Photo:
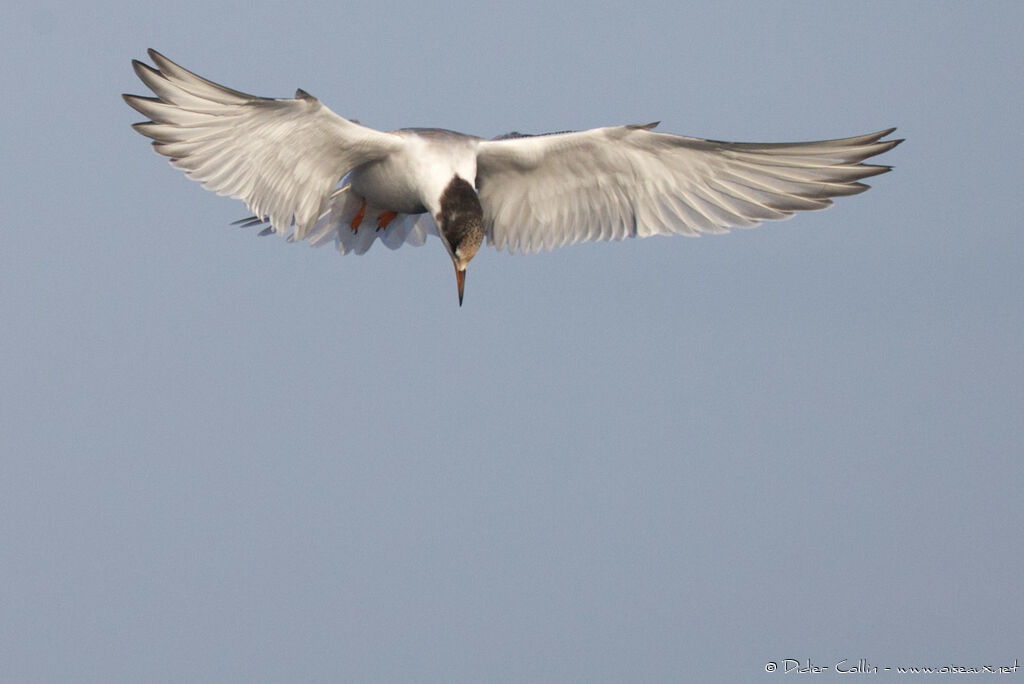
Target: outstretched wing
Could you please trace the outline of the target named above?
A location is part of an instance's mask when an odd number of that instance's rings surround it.
[[[372,129],[338,116],[313,97],[299,89],[295,99],[271,99],[250,95],[215,84],[182,68],[154,50],[148,50],[156,69],[138,61],[132,61],[138,77],[156,94],[155,98],[124,94],[125,102],[152,120],[134,125],[136,131],[152,139],[154,148],[207,189],[243,200],[257,217],[268,220],[275,232],[288,234],[294,228],[293,239],[304,239],[325,211],[336,184],[347,173],[360,164],[385,157],[403,146],[402,137]]]
[[[845,139],[798,143],[732,143],[651,132],[655,124],[598,128],[585,131],[482,141],[478,147],[477,181],[489,242],[499,249],[527,253],[593,240],[616,240],[662,234],[722,233],[733,227],[752,227],[763,221],[787,218],[797,211],[830,207],[832,197],[861,193],[869,187],[857,181],[888,171],[890,167],[859,163],[896,146],[901,140],[880,140],[896,129]]]

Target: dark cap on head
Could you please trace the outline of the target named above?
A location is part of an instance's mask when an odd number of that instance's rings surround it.
[[[438,228],[448,246],[456,271],[460,305],[462,304],[466,267],[481,246],[484,237],[482,208],[476,191],[468,181],[455,174],[440,197],[440,211],[437,217]]]

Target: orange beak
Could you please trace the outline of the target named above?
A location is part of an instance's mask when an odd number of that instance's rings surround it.
[[[459,270],[456,265],[456,274],[458,290],[459,302],[460,307],[462,306],[466,273],[465,270]]]

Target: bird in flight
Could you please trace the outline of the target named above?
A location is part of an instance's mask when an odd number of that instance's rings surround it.
[[[334,243],[341,253],[365,253],[377,238],[392,250],[404,244],[422,245],[428,235],[437,235],[453,261],[461,307],[467,266],[483,242],[511,252],[530,253],[591,240],[616,240],[653,235],[719,233],[830,206],[832,197],[859,194],[870,187],[858,181],[889,171],[891,167],[860,163],[898,145],[902,139],[882,140],[895,129],[842,139],[791,143],[733,143],[654,132],[656,123],[534,135],[512,133],[491,140],[432,127],[379,131],[339,116],[301,88],[291,100],[256,97],[210,82],[149,49],[155,67],[133,59],[134,72],[157,97],[123,95],[128,104],[151,120],[132,126],[176,167],[208,189],[243,200],[254,215],[237,222],[317,245]]]

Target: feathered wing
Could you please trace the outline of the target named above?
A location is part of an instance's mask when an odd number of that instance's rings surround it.
[[[243,200],[260,221],[267,220],[275,232],[289,234],[294,239],[305,239],[331,211],[337,183],[354,167],[392,153],[403,145],[401,136],[375,130],[338,116],[315,98],[299,90],[295,99],[272,99],[253,96],[215,84],[192,73],[150,49],[149,54],[157,68],[133,60],[136,75],[156,94],[155,98],[125,95],[126,103],[152,120],[134,125],[136,131],[154,140],[153,147],[205,188]]]
[[[592,240],[616,240],[662,234],[722,233],[733,227],[753,227],[763,221],[785,219],[797,211],[830,207],[832,197],[856,194],[869,188],[859,180],[888,171],[890,167],[859,163],[896,146],[901,140],[881,140],[895,129],[844,139],[797,143],[731,143],[652,132],[656,123],[536,136],[511,137],[479,143],[476,178],[490,245],[513,252],[529,253]]]

